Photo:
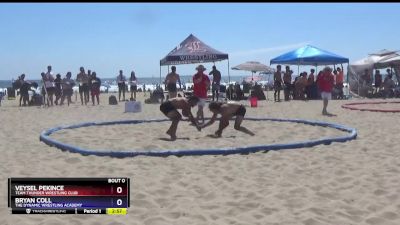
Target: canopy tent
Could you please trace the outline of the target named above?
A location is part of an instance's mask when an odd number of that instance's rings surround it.
[[[302,65],[309,65],[313,66],[324,65],[333,65],[337,64],[348,63],[349,59],[316,47],[309,45],[300,48],[289,52],[279,56],[271,60],[269,64],[279,64]]]
[[[161,82],[161,66],[168,65],[188,64],[203,63],[220,61],[224,60],[228,60],[228,78],[230,83],[229,65],[229,61],[228,54],[219,51],[214,49],[207,45],[192,34],[191,34],[176,47],[166,56],[160,60],[160,84]]]
[[[350,87],[350,91],[355,92],[360,96],[360,90],[363,94],[367,88],[368,88],[364,81],[362,77],[365,73],[366,69],[371,78],[373,74],[373,69],[380,69],[389,67],[393,67],[395,70],[397,79],[400,80],[399,76],[400,76],[399,72],[400,66],[400,56],[396,52],[398,51],[390,51],[385,49],[375,53],[369,54],[369,56],[359,60],[353,63],[349,64],[349,73],[348,80]]]

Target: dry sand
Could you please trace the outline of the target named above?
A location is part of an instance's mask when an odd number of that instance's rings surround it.
[[[3,101],[0,110],[1,129],[0,136],[0,224],[116,224],[175,225],[202,224],[297,225],[346,225],[355,224],[378,225],[400,225],[400,153],[398,145],[400,113],[382,113],[346,110],[339,107],[344,103],[356,101],[330,101],[327,109],[338,117],[325,117],[321,115],[322,101],[295,101],[275,103],[271,101],[260,101],[257,108],[247,108],[247,116],[256,117],[297,118],[333,122],[356,128],[358,132],[358,139],[349,142],[318,146],[310,148],[243,155],[179,157],[158,158],[150,157],[119,158],[88,156],[61,151],[38,141],[41,131],[52,127],[90,121],[102,121],[164,118],[157,105],[144,104],[142,113],[123,113],[124,105],[108,106],[108,95],[102,94],[100,106],[82,106],[78,104],[48,108],[32,107],[17,107],[17,101]],[[168,122],[148,124],[82,128],[55,133],[54,138],[68,143],[95,149],[143,150],[148,149],[178,149],[204,147],[219,147],[279,143],[319,138],[323,136],[336,136],[344,134],[333,129],[294,124],[244,121],[243,125],[257,133],[254,137],[235,131],[232,123],[226,130],[221,139],[213,139],[205,136],[214,132],[217,124],[199,132],[185,122],[179,124],[178,136],[186,138],[171,142],[160,140],[167,137]],[[131,205],[126,216],[88,215],[12,215],[7,206],[7,177],[131,177]],[[143,96],[139,92],[139,99],[143,102]]]

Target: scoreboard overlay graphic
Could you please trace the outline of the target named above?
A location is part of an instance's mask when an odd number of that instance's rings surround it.
[[[130,178],[8,178],[8,206],[13,214],[107,214],[122,215],[127,213],[127,210],[130,206]]]

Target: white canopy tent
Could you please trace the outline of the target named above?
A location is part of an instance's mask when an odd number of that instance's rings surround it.
[[[372,88],[367,85],[362,77],[365,73],[366,70],[368,70],[368,75],[372,78],[374,69],[380,69],[390,67],[395,67],[396,76],[399,80],[398,76],[400,75],[399,72],[400,61],[396,61],[396,59],[398,60],[399,55],[394,51],[384,50],[371,54],[367,57],[359,60],[350,64],[348,70],[348,82],[350,87],[350,91],[359,95],[364,96],[365,90]],[[394,62],[398,62],[396,67],[394,66]],[[395,61],[392,61],[393,58]]]

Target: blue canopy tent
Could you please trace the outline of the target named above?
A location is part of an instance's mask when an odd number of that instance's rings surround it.
[[[270,60],[270,64],[281,64],[298,65],[298,67],[301,65],[317,66],[322,65],[332,65],[345,63],[349,63],[349,59],[316,47],[309,45],[300,48],[281,55],[275,58]]]
[[[160,84],[161,82],[161,66],[168,65],[186,64],[203,63],[220,61],[224,60],[228,60],[228,78],[230,83],[229,65],[229,61],[228,54],[221,52],[210,47],[196,37],[191,33],[187,38],[176,47],[166,56],[160,60]]]

